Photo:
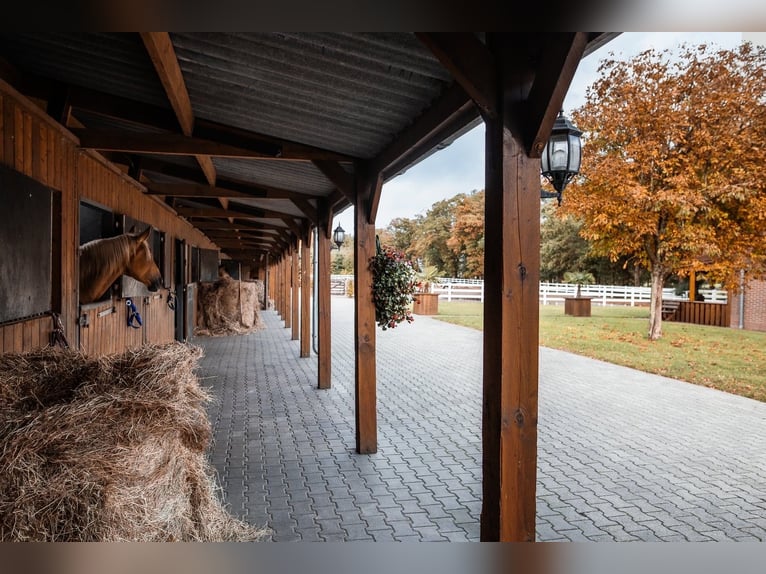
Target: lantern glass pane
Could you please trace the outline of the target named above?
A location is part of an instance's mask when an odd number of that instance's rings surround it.
[[[570,145],[570,158],[569,163],[570,163],[568,171],[575,173],[579,172],[581,161],[581,141],[579,137],[575,135],[569,135]]]
[[[550,141],[551,150],[550,167],[550,171],[566,171],[568,167],[568,152],[567,137],[556,136],[556,138]]]

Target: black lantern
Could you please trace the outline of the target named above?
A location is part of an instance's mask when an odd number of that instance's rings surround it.
[[[345,230],[339,224],[333,233],[333,240],[339,250],[345,239]]]
[[[550,137],[543,151],[541,159],[541,172],[544,177],[549,180],[557,192],[557,196],[560,203],[563,190],[573,177],[579,173],[582,152],[580,135],[583,133],[573,125],[563,114],[563,109],[556,118]]]

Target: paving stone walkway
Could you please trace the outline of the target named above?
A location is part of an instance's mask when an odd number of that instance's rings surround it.
[[[354,407],[353,303],[345,297],[332,297],[333,377],[331,390],[316,390],[316,357],[299,359],[299,344],[274,311],[262,312],[268,329],[250,335],[194,339],[205,350],[199,377],[218,399],[208,409],[215,428],[211,455],[231,513],[257,526],[271,527],[274,541],[478,541],[481,503],[481,403],[482,333],[425,317],[377,334],[379,452],[370,456],[355,454]],[[756,401],[542,347],[540,364],[537,517],[537,541],[766,541],[766,404]]]

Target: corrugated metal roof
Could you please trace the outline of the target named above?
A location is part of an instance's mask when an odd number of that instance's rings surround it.
[[[363,158],[370,158],[417,116],[452,80],[431,54],[410,34],[291,34],[263,33],[241,34],[202,33],[198,34],[171,34],[192,102],[195,116]]]
[[[0,33],[0,52],[24,73],[56,80],[67,84],[80,86],[119,96],[127,95],[136,101],[166,108],[170,107],[167,97],[139,35],[135,33],[86,33],[57,32],[53,33]]]
[[[326,196],[333,192],[334,187],[311,162],[299,161],[284,161],[231,159],[214,157],[214,164],[220,177],[287,189],[298,192],[321,196]]]
[[[413,33],[169,33],[199,130],[215,141],[184,141],[183,145],[194,144],[208,150],[232,145],[242,148],[263,149],[263,144],[253,134],[284,141],[288,153],[328,151],[359,159],[374,158],[455,83],[449,73]],[[47,96],[62,96],[47,80],[93,92],[81,95],[80,105],[74,102],[73,114],[86,128],[148,134],[168,133],[154,124],[179,133],[180,129],[157,70],[139,33],[1,33],[0,54],[25,79],[43,79],[33,90],[55,90]],[[349,205],[335,186],[312,162],[283,159],[238,159],[217,155],[212,158],[219,184],[225,180],[237,191],[247,191],[247,185],[260,185],[305,194],[312,208],[318,199],[332,196],[336,213]],[[198,161],[193,155],[141,154],[145,177],[156,183],[206,182]],[[470,120],[480,121],[469,107],[467,97],[456,90],[458,101],[447,99],[451,115],[443,116],[437,134],[420,134],[436,147],[416,157],[410,155],[389,165],[412,166],[471,127]],[[301,220],[305,216],[293,201],[282,199],[231,199],[230,203],[278,211]],[[216,198],[198,199],[178,197],[179,204],[220,208]],[[280,218],[248,218],[287,230],[291,228]],[[115,161],[122,162],[135,147],[118,154],[103,152]],[[609,35],[590,34],[592,45],[608,40]],[[104,117],[122,111],[129,117],[121,119]],[[353,170],[353,163],[340,161],[344,171]]]

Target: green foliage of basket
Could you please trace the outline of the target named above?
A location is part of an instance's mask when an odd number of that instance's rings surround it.
[[[404,253],[392,247],[387,246],[381,247],[377,240],[377,253],[370,261],[373,277],[373,298],[375,306],[377,324],[384,330],[395,327],[403,321],[411,323],[414,319],[410,309],[417,286],[417,276],[409,261],[405,257]]]

